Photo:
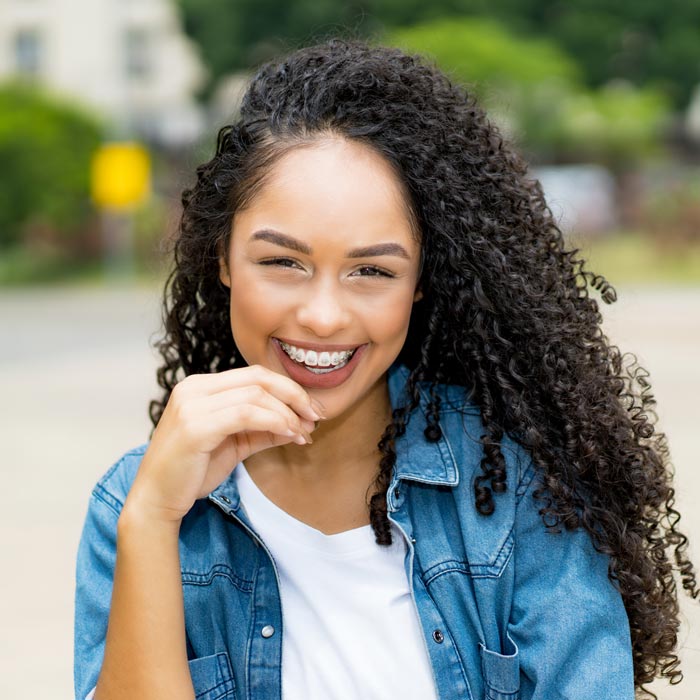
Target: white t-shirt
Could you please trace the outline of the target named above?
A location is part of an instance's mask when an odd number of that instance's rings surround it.
[[[412,599],[404,566],[406,544],[402,533],[391,523],[393,544],[389,547],[377,546],[371,524],[329,536],[291,516],[268,499],[239,462],[234,472],[242,502],[251,523],[271,552],[279,574],[283,617],[282,694],[284,700],[382,700],[397,698],[404,700],[430,700],[437,697],[431,664]]]

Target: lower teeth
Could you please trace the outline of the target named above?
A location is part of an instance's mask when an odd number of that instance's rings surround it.
[[[306,365],[302,365],[308,370],[316,374],[323,374],[327,373],[332,372],[346,365],[348,361],[347,360],[333,367],[328,368],[324,368],[312,367]]]

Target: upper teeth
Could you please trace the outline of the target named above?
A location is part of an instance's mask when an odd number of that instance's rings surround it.
[[[306,350],[280,341],[281,346],[288,355],[297,362],[305,364],[309,366],[318,366],[322,367],[335,366],[348,360],[354,352],[354,349],[335,352]]]

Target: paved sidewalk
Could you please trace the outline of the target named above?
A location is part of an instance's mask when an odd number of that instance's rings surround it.
[[[156,396],[155,371],[157,359],[149,347],[149,336],[160,328],[159,290],[115,288],[111,289],[59,289],[0,292],[0,436],[3,446],[2,491],[6,496],[0,514],[0,530],[3,535],[5,574],[1,579],[0,698],[11,700],[67,700],[72,697],[72,637],[75,553],[92,485],[124,451],[147,440],[150,426],[147,414],[148,401]],[[700,451],[697,443],[698,399],[700,392],[700,290],[660,291],[620,290],[620,301],[605,313],[608,333],[623,350],[635,350],[644,366],[650,370],[662,425],[669,437],[677,473],[676,482],[684,532],[691,535],[695,548],[694,561],[700,566],[700,473],[696,467]],[[661,700],[691,700],[700,696],[700,604],[682,596],[682,607],[688,619],[681,633],[686,680],[676,688],[654,687]]]

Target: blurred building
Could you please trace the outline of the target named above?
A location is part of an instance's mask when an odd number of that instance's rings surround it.
[[[205,117],[193,96],[205,77],[205,71],[193,45],[183,33],[174,0],[0,0],[0,81],[18,77],[36,81],[95,110],[112,124],[114,137],[139,137],[153,144],[175,146],[191,142],[200,135]]]
[[[542,186],[546,202],[563,233],[598,234],[610,232],[618,225],[619,214],[617,209],[615,181],[610,172],[601,166],[592,164],[541,167],[533,169],[533,174],[539,181]]]

